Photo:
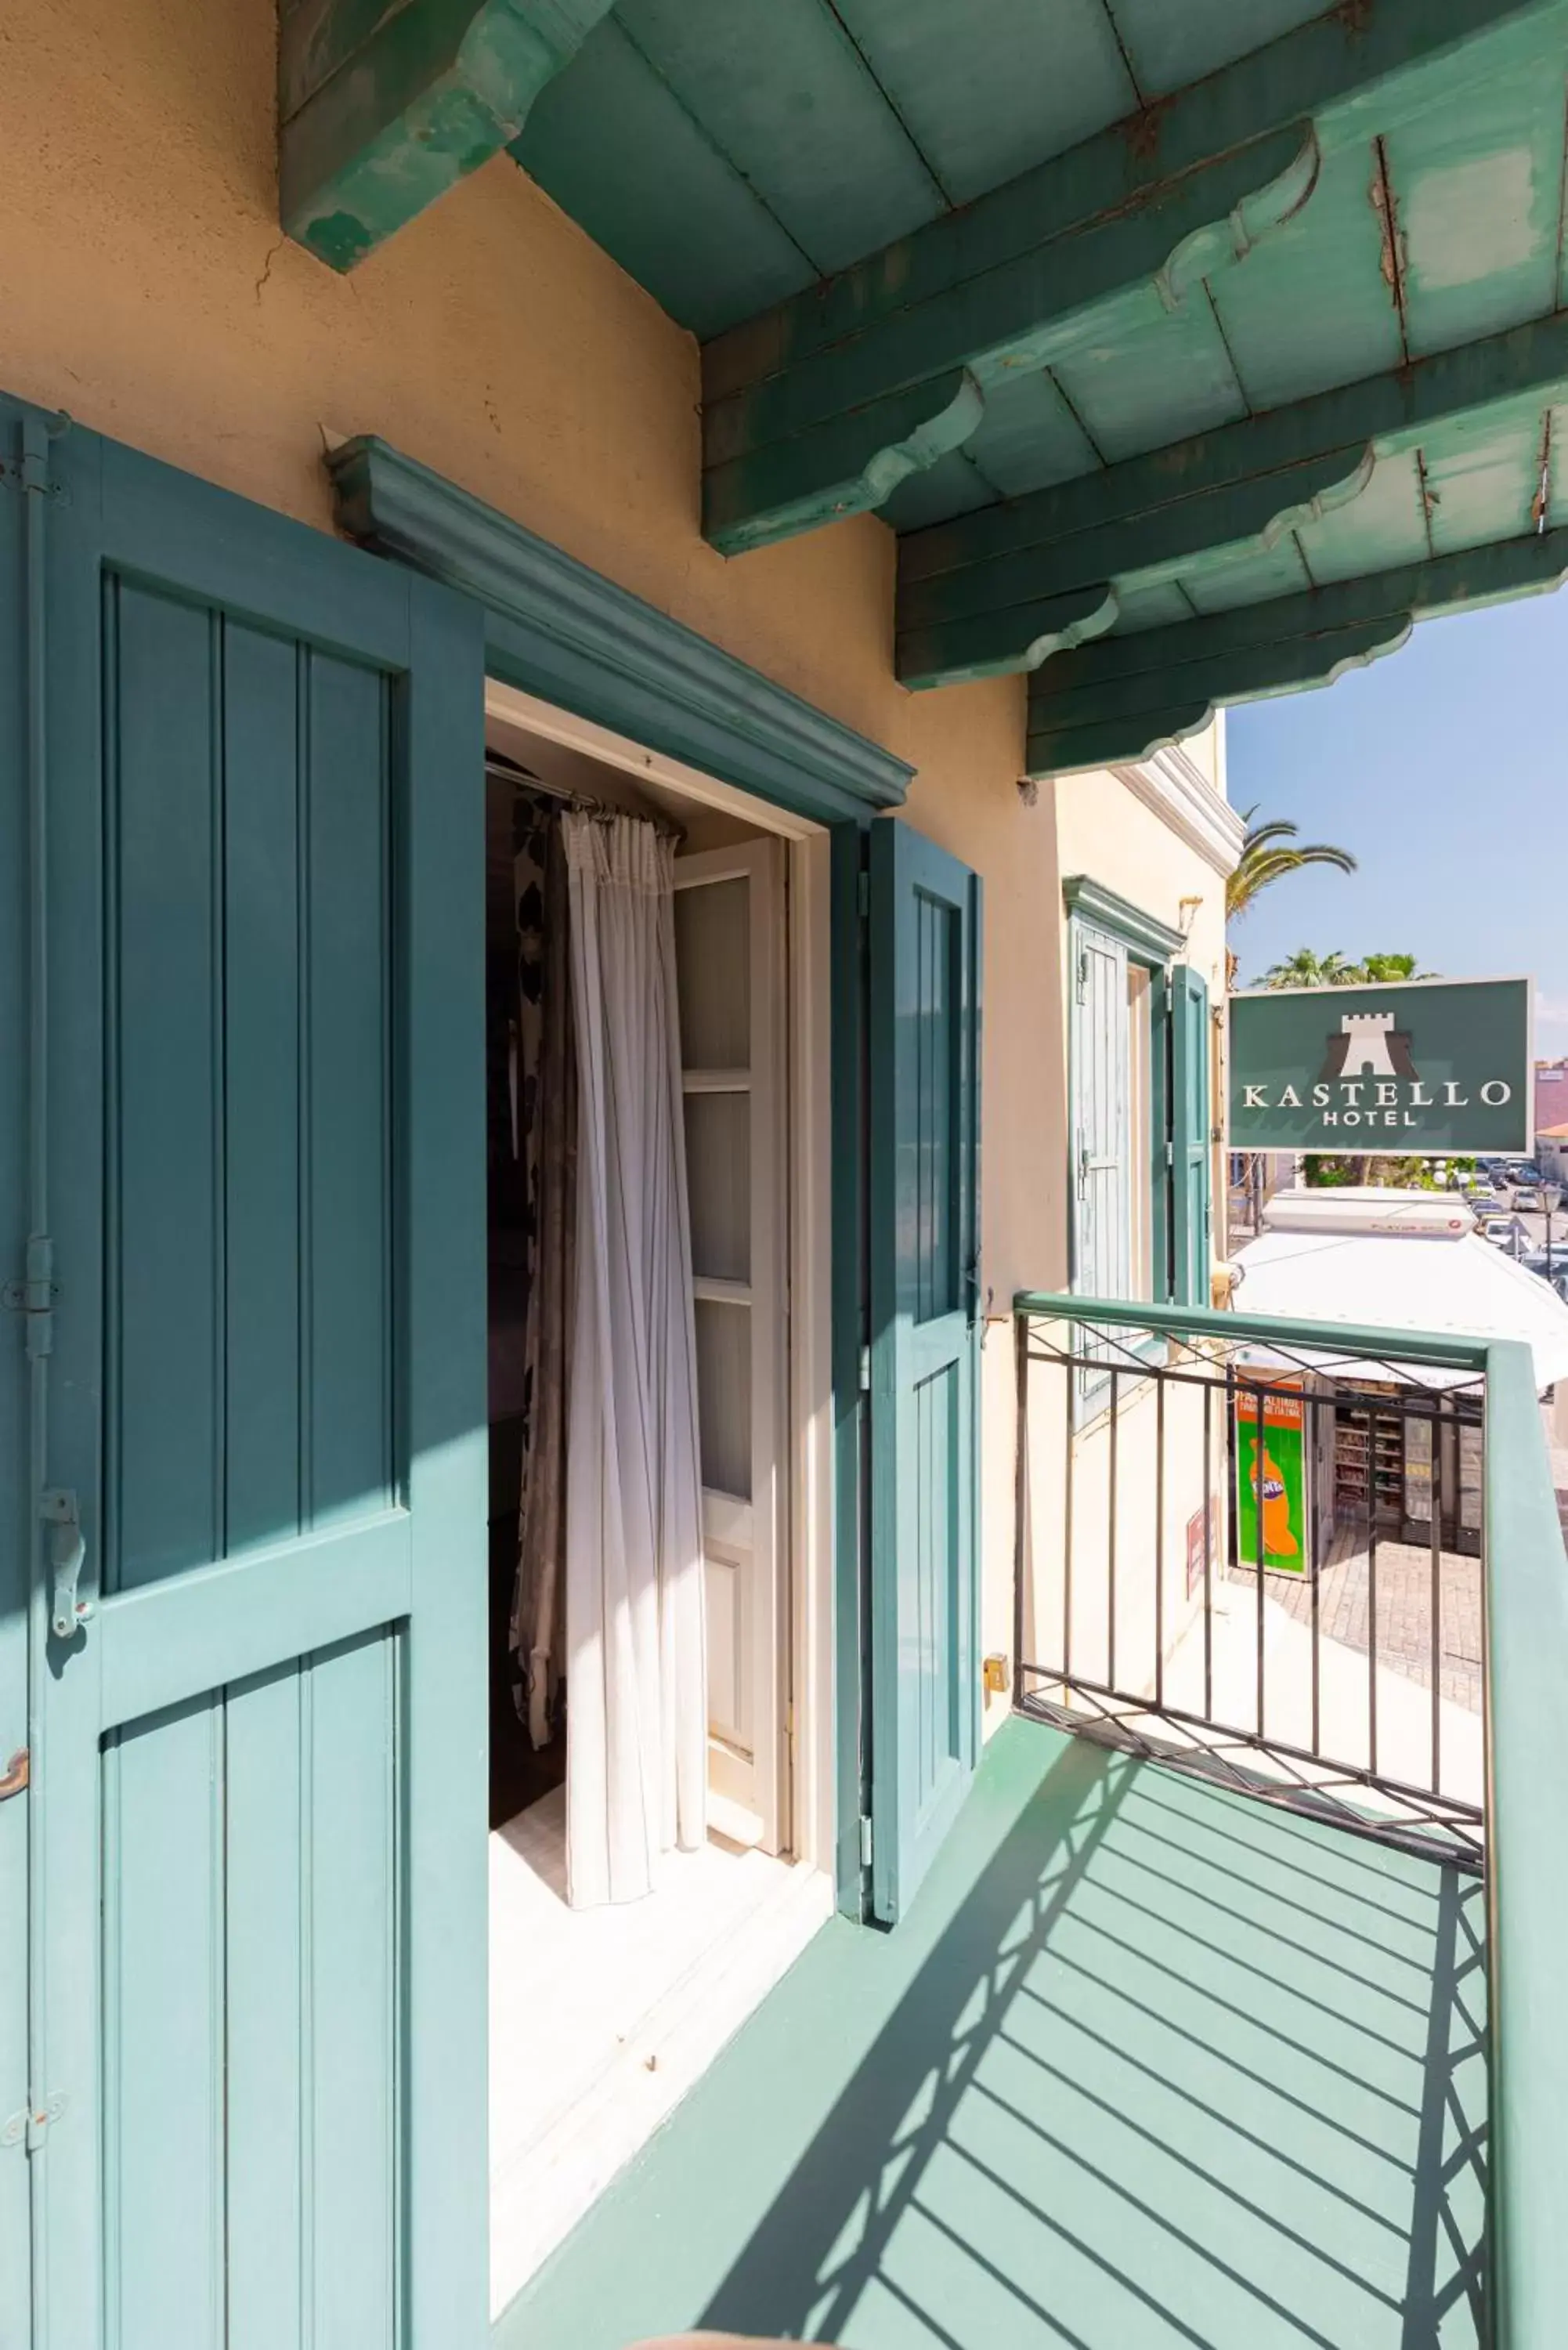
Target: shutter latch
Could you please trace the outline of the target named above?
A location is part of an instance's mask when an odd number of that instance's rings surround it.
[[[78,1597],[78,1583],[85,1558],[85,1542],[81,1531],[78,1501],[75,1491],[50,1488],[40,1496],[40,1514],[50,1528],[49,1552],[53,1583],[51,1629],[60,1641],[70,1641],[92,1612],[89,1603]]]

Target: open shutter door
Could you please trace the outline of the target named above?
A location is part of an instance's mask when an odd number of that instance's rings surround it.
[[[905,825],[882,819],[870,829],[870,987],[871,1562],[873,1908],[888,1923],[904,1912],[961,1803],[975,1766],[978,1734],[978,1565],[977,1512],[979,1001],[981,896],[978,877]]]
[[[481,2350],[486,2312],[484,1232],[483,1091],[483,641],[478,612],[440,588],[79,430],[45,446],[41,420],[0,404],[8,464],[26,448],[52,480],[30,509],[47,545],[28,608],[42,671],[48,845],[47,1138],[57,1298],[38,1476],[46,1528],[32,1611],[41,1710],[34,1768],[35,2097],[58,2101],[32,2161],[51,2344],[148,2350],[441,2344]],[[83,1621],[61,1640],[47,1562],[80,1559]]]
[[[1205,1306],[1210,1304],[1210,1203],[1209,993],[1202,976],[1184,963],[1172,970],[1173,1153],[1175,1261],[1173,1292],[1177,1304]]]

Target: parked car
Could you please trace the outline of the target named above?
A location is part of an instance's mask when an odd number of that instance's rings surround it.
[[[1515,1257],[1521,1254],[1525,1236],[1522,1229],[1511,1216],[1505,1213],[1485,1215],[1480,1229],[1482,1237]]]
[[[1508,1201],[1494,1191],[1483,1191],[1469,1195],[1468,1203],[1475,1214],[1484,1221],[1490,1218],[1508,1219],[1510,1215]]]
[[[1532,1182],[1521,1181],[1516,1184],[1513,1193],[1513,1206],[1516,1211],[1540,1212],[1543,1207],[1540,1189]]]

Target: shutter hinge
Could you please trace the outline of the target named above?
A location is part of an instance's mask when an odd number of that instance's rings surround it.
[[[1165,1162],[1168,1169],[1173,1168],[1175,1161],[1175,1145],[1172,1139],[1167,1139],[1164,1145]]]
[[[1089,956],[1085,950],[1080,950],[1077,960],[1076,979],[1076,1002],[1080,1004],[1086,1003],[1087,997]]]
[[[1077,1176],[1077,1198],[1082,1201],[1087,1198],[1090,1153],[1087,1145],[1082,1145],[1079,1149]]]
[[[52,1353],[53,1307],[59,1287],[54,1280],[53,1242],[47,1235],[35,1234],[27,1242],[23,1279],[6,1283],[0,1290],[0,1307],[24,1315],[26,1325],[26,1347],[30,1359]]]
[[[859,1823],[860,1864],[863,1869],[869,1869],[873,1863],[873,1823],[870,1814],[861,1814]]]
[[[863,920],[868,917],[870,910],[870,877],[868,869],[862,868],[857,875],[857,903],[859,915]]]
[[[867,1343],[862,1345],[859,1351],[859,1386],[861,1392],[869,1393],[872,1382],[870,1345]]]
[[[68,2101],[63,2093],[57,2093],[40,2104],[13,2114],[0,2129],[0,2147],[24,2144],[27,2154],[34,2154],[41,2148],[48,2125],[61,2118]]]

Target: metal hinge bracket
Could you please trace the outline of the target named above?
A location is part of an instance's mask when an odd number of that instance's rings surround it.
[[[869,870],[862,867],[857,875],[857,903],[859,915],[863,919],[867,918],[870,911],[871,886]]]
[[[25,473],[23,461],[7,459],[0,461],[0,488],[31,492],[41,494],[62,504],[69,505],[71,494],[67,485],[58,482],[29,481]]]
[[[873,1821],[869,1814],[862,1814],[859,1821],[860,1863],[863,1869],[869,1869],[873,1865]]]
[[[53,1241],[46,1234],[33,1234],[27,1242],[23,1279],[6,1283],[0,1290],[0,1307],[26,1316],[26,1351],[30,1358],[52,1352],[53,1306],[59,1289],[54,1279]]]
[[[68,2102],[64,2093],[56,2093],[39,2105],[13,2114],[0,2129],[0,2147],[24,2144],[29,2156],[40,2149],[47,2126],[60,2118]]]
[[[859,1351],[859,1387],[862,1393],[870,1393],[872,1381],[871,1364],[871,1349],[869,1344],[863,1344]]]

